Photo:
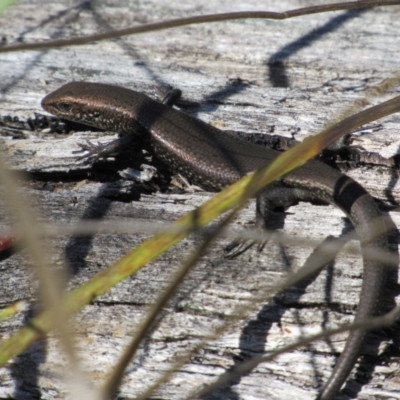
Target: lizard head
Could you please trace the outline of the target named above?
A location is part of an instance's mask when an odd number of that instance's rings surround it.
[[[84,82],[71,82],[63,86],[44,97],[41,103],[42,107],[51,114],[61,118],[106,130],[117,131],[121,133],[126,133],[132,131],[135,124],[130,117],[130,101],[120,101],[127,94],[124,92],[133,92],[126,89],[114,86],[96,83]]]

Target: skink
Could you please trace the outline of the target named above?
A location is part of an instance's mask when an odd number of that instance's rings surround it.
[[[233,183],[244,175],[266,164],[277,156],[277,152],[236,138],[178,110],[156,101],[142,93],[116,86],[94,83],[72,82],[47,95],[42,101],[43,108],[56,116],[103,129],[121,133],[145,136],[149,140],[155,155],[175,171],[184,175],[194,183],[212,191],[218,191]],[[354,180],[316,160],[311,161],[264,189],[257,199],[257,222],[260,227],[265,227],[270,211],[277,206],[287,207],[299,201],[324,201],[339,207],[351,220],[360,238],[363,250],[371,250],[388,251],[387,231],[381,214],[372,197]],[[373,261],[363,252],[364,274],[360,300],[355,319],[362,320],[375,314],[386,278],[386,268],[383,264]],[[343,352],[338,360],[330,378],[323,388],[318,399],[333,399],[346,380],[356,361],[366,335],[365,331],[358,330],[350,333]],[[381,233],[374,236],[371,232],[372,225]]]

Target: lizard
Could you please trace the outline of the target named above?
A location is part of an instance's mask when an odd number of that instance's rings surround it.
[[[48,112],[61,118],[106,130],[140,136],[148,140],[155,156],[168,165],[173,171],[178,172],[206,190],[218,191],[233,183],[245,175],[269,163],[277,156],[278,152],[240,139],[172,107],[157,101],[142,93],[117,86],[87,82],[71,82],[48,94],[42,101],[42,107]],[[270,213],[276,207],[288,207],[299,201],[317,201],[332,204],[342,210],[349,218],[357,231],[363,251],[363,282],[355,320],[360,321],[376,314],[387,275],[387,266],[380,262],[372,260],[368,252],[374,249],[388,253],[388,234],[384,219],[374,200],[363,187],[351,178],[315,159],[308,162],[262,190],[256,199],[256,224],[261,230],[266,227]],[[317,398],[325,400],[334,398],[348,377],[357,359],[366,336],[366,330],[351,331],[330,377]],[[371,232],[372,226],[380,232],[376,235]]]

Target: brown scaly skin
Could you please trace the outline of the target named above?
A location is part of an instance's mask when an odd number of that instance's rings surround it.
[[[51,93],[43,99],[42,105],[45,110],[62,118],[121,133],[147,135],[156,156],[196,184],[213,191],[218,191],[233,183],[244,175],[270,162],[277,156],[277,152],[254,144],[242,141],[186,114],[158,102],[141,93],[115,86],[94,83],[72,82]],[[371,250],[388,251],[387,232],[384,221],[372,197],[355,181],[343,174],[316,160],[311,161],[287,175],[262,191],[257,200],[257,218],[258,226],[265,227],[269,213],[276,206],[289,206],[299,201],[322,201],[330,203],[341,209],[351,220],[360,238],[363,250]],[[355,318],[357,322],[375,314],[386,278],[386,268],[382,263],[371,261],[364,252],[364,276],[358,309]],[[357,330],[350,333],[344,350],[338,360],[331,376],[323,388],[318,398],[324,400],[333,398],[346,380],[356,361],[367,332],[361,330]],[[375,228],[380,234],[372,235]]]

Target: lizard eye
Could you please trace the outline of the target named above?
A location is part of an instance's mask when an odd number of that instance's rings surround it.
[[[62,102],[57,104],[57,108],[62,112],[64,113],[68,113],[71,109],[72,107],[72,103],[64,102]]]

